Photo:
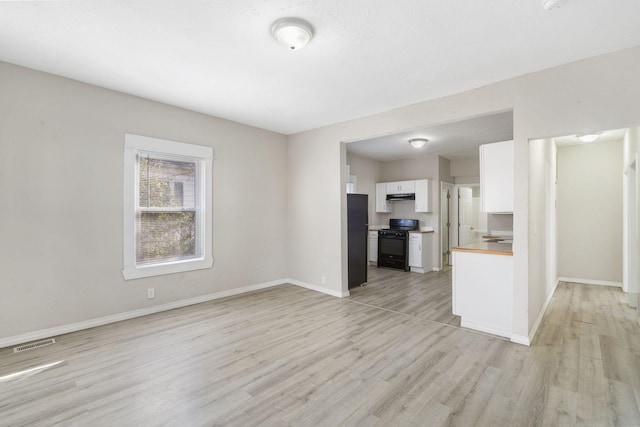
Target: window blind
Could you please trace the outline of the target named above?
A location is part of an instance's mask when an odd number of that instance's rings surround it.
[[[138,178],[138,206],[136,212],[136,262],[141,264],[192,258],[199,255],[196,251],[196,228],[198,211],[196,190],[197,168],[197,161],[186,161],[182,159],[171,159],[164,155],[160,158],[154,157],[152,153],[140,153],[137,158]]]

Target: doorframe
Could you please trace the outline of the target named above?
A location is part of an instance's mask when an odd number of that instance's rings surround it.
[[[638,153],[635,153],[634,157],[625,168],[623,182],[623,264],[623,291],[628,293],[628,302],[631,307],[638,308],[640,287],[639,269],[638,260],[640,254],[639,245],[640,238],[639,233],[638,208],[639,204]]]
[[[449,197],[447,205],[448,211],[449,232],[448,233],[448,244],[447,251],[451,252],[452,244],[451,232],[452,204],[451,200],[453,199],[454,194],[455,184],[441,181],[440,192],[440,198],[442,201],[442,194],[445,189],[449,190]],[[439,246],[440,252],[440,270],[444,269],[444,253],[445,249],[443,239],[444,241],[445,231],[442,227],[442,224],[444,216],[444,206],[441,202],[440,213],[440,219],[439,223],[440,231],[440,242]],[[447,265],[452,265],[451,256],[449,256]]]

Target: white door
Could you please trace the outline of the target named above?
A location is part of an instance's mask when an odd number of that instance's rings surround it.
[[[472,188],[468,187],[460,187],[458,195],[458,213],[459,231],[458,233],[459,245],[464,245],[473,242],[473,229],[471,224],[472,220]]]

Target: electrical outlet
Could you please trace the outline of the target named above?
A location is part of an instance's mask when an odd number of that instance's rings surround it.
[[[322,276],[321,279],[321,284],[324,284],[322,285],[326,284],[326,276]]]
[[[148,299],[152,299],[155,298],[155,288],[148,288],[147,291],[147,297]]]

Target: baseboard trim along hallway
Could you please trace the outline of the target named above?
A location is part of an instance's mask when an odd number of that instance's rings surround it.
[[[559,276],[558,281],[562,282],[582,284],[590,285],[609,286],[618,287],[622,288],[622,282],[618,282],[601,280],[596,280],[580,278],[560,277]]]

